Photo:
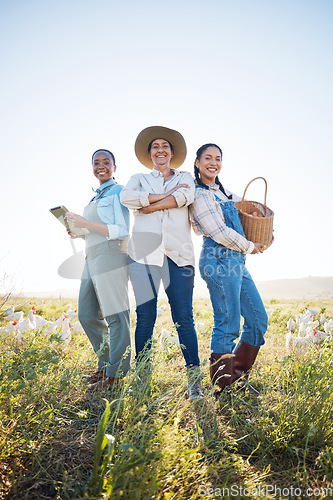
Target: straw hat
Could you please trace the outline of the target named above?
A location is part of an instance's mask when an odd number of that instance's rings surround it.
[[[135,142],[135,153],[139,161],[145,166],[153,170],[154,166],[153,163],[148,153],[148,147],[151,142],[156,139],[164,139],[173,145],[174,153],[170,165],[172,169],[178,168],[184,161],[186,157],[186,144],[182,135],[175,130],[160,126],[153,126],[144,129],[140,132]]]

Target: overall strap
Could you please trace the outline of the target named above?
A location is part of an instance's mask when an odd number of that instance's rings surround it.
[[[108,186],[104,187],[101,191],[90,200],[90,202],[99,200],[100,199],[110,190],[115,186],[118,184],[116,183],[115,183],[110,186]]]
[[[215,200],[220,204],[223,204],[224,205],[228,203],[230,206],[230,204],[234,204],[233,200],[229,198],[225,201],[222,200],[214,193]]]

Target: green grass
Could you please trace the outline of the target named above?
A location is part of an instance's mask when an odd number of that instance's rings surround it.
[[[265,345],[261,350],[250,378],[252,384],[260,390],[261,396],[258,400],[236,387],[224,392],[218,402],[213,398],[208,373],[208,362],[212,312],[206,300],[196,300],[194,304],[195,321],[206,323],[206,330],[198,334],[205,398],[202,403],[190,404],[186,398],[186,375],[183,359],[176,346],[171,346],[168,352],[160,347],[158,336],[163,328],[173,329],[169,311],[157,319],[155,336],[152,380],[144,387],[138,386],[138,373],[144,366],[135,366],[115,392],[92,394],[81,379],[82,374],[95,370],[96,358],[85,335],[75,335],[65,352],[56,336],[48,337],[41,332],[25,334],[20,345],[13,338],[1,339],[0,417],[0,498],[35,499],[123,498],[128,499],[190,499],[222,497],[223,488],[237,488],[238,494],[229,498],[252,498],[250,491],[254,488],[281,488],[279,494],[267,493],[265,498],[288,498],[282,488],[301,488],[303,493],[309,488],[318,488],[316,498],[331,498],[320,492],[319,488],[333,488],[333,354],[331,341],[312,347],[303,357],[286,355],[285,346],[286,321],[306,307],[324,309],[327,317],[333,318],[333,301],[272,301],[265,304],[267,309],[272,309]],[[68,301],[31,299],[38,313],[52,321],[61,315]],[[29,301],[21,301],[25,313],[31,308]],[[132,324],[134,330],[135,318],[132,312]]]

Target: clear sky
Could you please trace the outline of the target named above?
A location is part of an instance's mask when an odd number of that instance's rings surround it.
[[[99,148],[112,149],[117,161],[117,181],[123,185],[133,173],[147,171],[136,159],[133,146],[136,136],[145,126],[162,125],[180,130],[187,142],[188,154],[183,169],[192,171],[195,152],[204,142],[215,142],[223,148],[223,169],[220,177],[225,187],[241,195],[248,181],[257,176],[264,176],[268,182],[267,205],[274,210],[275,242],[264,254],[247,257],[248,267],[255,280],[333,275],[332,262],[333,238],[332,233],[333,183],[332,168],[333,2],[322,0],[171,0],[167,2],[95,0],[0,0],[0,82],[1,226],[0,269],[13,277],[17,289],[35,291],[77,287],[78,282],[58,277],[57,270],[62,261],[73,254],[65,229],[47,212],[50,207],[62,204],[80,214],[97,186],[91,170],[91,153]],[[258,182],[248,193],[248,198],[263,202],[263,186]],[[197,258],[200,252],[201,238],[194,236]]]

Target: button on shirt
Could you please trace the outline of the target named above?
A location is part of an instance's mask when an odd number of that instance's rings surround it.
[[[223,202],[230,201],[220,190],[218,185],[213,185],[208,187],[210,189],[198,188],[195,191],[195,200],[190,209],[190,216],[193,224],[193,228],[196,234],[208,236],[216,242],[228,248],[244,254],[248,254],[252,252],[254,248],[254,243],[247,240],[247,239],[225,224],[223,213],[219,203],[216,199],[215,195]],[[232,195],[232,201],[240,201],[241,199],[226,189],[227,195]]]
[[[179,266],[194,265],[194,251],[191,236],[191,227],[189,218],[188,207],[193,201],[195,188],[191,173],[174,170],[174,174],[166,183],[161,172],[155,169],[148,174],[139,173],[132,176],[120,195],[121,202],[127,207],[135,210],[135,216],[132,239],[129,245],[129,255],[135,261],[152,265],[162,266],[165,254]],[[190,188],[180,188],[173,193],[178,207],[158,211],[148,214],[141,213],[139,209],[150,205],[148,198],[149,194],[164,194],[180,184],[188,184]],[[151,233],[160,236],[155,238]]]
[[[90,203],[97,203],[97,213],[102,222],[108,226],[108,233],[107,240],[114,240],[116,239],[123,240],[129,235],[129,214],[128,209],[121,204],[119,196],[123,186],[116,184],[114,180],[110,179],[99,187],[95,192],[96,194]],[[114,186],[111,190],[111,186]]]

